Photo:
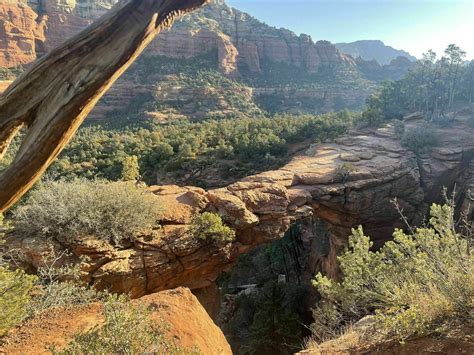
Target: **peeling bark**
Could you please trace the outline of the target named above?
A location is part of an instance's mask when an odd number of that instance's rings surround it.
[[[202,5],[209,0],[124,0],[115,6],[113,10],[88,28],[35,63],[31,69],[17,79],[0,98],[0,160],[9,144],[21,125],[27,127],[27,133],[12,163],[0,176],[0,213],[10,207],[24,195],[46,170],[70,140],[86,117],[103,95],[162,29],[169,27],[177,17]]]

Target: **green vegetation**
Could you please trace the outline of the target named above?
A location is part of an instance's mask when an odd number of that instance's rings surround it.
[[[208,212],[203,212],[205,213],[195,215],[192,219],[189,229],[192,236],[197,239],[218,244],[225,244],[233,242],[235,239],[235,232],[230,228],[224,224],[220,216],[214,213]]]
[[[49,249],[43,255],[41,262],[36,272],[37,277],[34,284],[35,294],[31,299],[27,306],[27,314],[29,317],[44,313],[50,309],[60,307],[64,308],[81,304],[87,304],[98,301],[105,300],[109,294],[106,291],[100,292],[85,283],[81,278],[81,268],[89,259],[84,257],[80,258],[80,262],[72,263],[65,261],[73,255],[65,251],[57,252],[53,244],[49,244]]]
[[[454,208],[450,205],[432,205],[431,210],[430,226],[419,228],[408,234],[399,229],[394,232],[394,240],[386,243],[378,252],[371,251],[372,243],[369,238],[365,236],[361,227],[354,229],[349,241],[349,248],[338,258],[344,278],[340,283],[319,274],[313,283],[321,295],[321,299],[313,311],[315,322],[312,327],[316,338],[322,340],[339,335],[345,327],[368,315],[375,315],[377,333],[384,339],[394,338],[402,341],[410,337],[434,333],[447,334],[450,327],[461,324],[473,324],[474,270],[474,254],[472,250],[472,241],[455,231]]]
[[[10,68],[6,68],[0,67],[0,80],[13,80],[21,74],[24,70],[25,69],[21,66],[16,66],[18,67]]]
[[[399,120],[394,120],[393,125],[395,135],[398,139],[402,139],[406,131],[406,128],[404,122]]]
[[[298,308],[298,302],[302,301],[303,297],[301,287],[295,286],[292,288],[275,282],[267,282],[254,298],[245,300],[248,302],[254,302],[254,313],[251,321],[249,336],[243,343],[240,354],[250,355],[263,354],[292,354],[298,347],[302,335],[300,315],[295,312]]]
[[[260,62],[262,72],[258,75],[252,73],[248,73],[245,68],[240,68],[246,77],[245,82],[255,86],[276,88],[280,87],[291,88],[303,87],[308,88],[319,88],[337,84],[339,88],[355,86],[359,85],[364,86],[369,85],[369,82],[362,77],[358,71],[346,64],[327,64],[318,66],[315,72],[308,72],[304,65],[300,67],[282,62],[276,62],[270,59],[265,59]]]
[[[173,117],[185,116],[195,121],[206,119],[230,119],[238,117],[249,117],[262,116],[263,112],[256,104],[253,99],[251,89],[241,82],[230,78],[221,73],[217,69],[217,51],[212,51],[206,54],[189,59],[181,58],[171,58],[163,56],[142,56],[125,75],[128,80],[136,82],[142,85],[156,85],[157,90],[155,94],[148,92],[136,94],[126,108],[112,111],[107,114],[107,124],[112,127],[122,127],[127,124],[140,122],[145,112],[156,112]],[[161,91],[167,95],[160,95]]]
[[[342,182],[343,183],[347,182],[350,177],[351,173],[358,171],[358,168],[350,163],[344,162],[336,168],[335,173],[336,178]]]
[[[8,330],[22,320],[27,313],[27,307],[30,300],[30,295],[29,295],[36,277],[28,275],[22,270],[12,270],[0,248],[0,250],[0,330],[0,337],[6,334]],[[3,217],[0,213],[0,247],[3,241],[4,234],[2,234],[4,228],[6,228],[3,223]]]
[[[368,99],[366,111],[364,115],[369,124],[376,120],[381,119],[401,119],[405,114],[415,112],[423,112],[428,121],[450,121],[449,112],[455,110],[458,105],[467,105],[472,106],[474,95],[474,60],[467,64],[464,62],[465,54],[458,46],[451,44],[446,49],[444,55],[438,59],[436,53],[430,51],[423,56],[402,80],[385,82],[379,91]]]
[[[439,143],[439,137],[437,133],[431,125],[426,124],[424,125],[415,127],[405,131],[402,136],[401,141],[402,145],[407,148],[411,150],[417,154],[422,154],[428,152],[431,148],[436,147]]]
[[[223,180],[230,178],[236,179],[254,173],[278,167],[288,159],[287,153],[292,145],[307,140],[316,142],[332,140],[347,131],[355,115],[345,112],[317,116],[305,115],[296,116],[288,115],[271,118],[262,117],[248,118],[244,117],[226,120],[210,120],[199,123],[191,123],[184,121],[144,128],[113,130],[107,130],[96,127],[91,127],[80,130],[77,135],[59,158],[47,172],[52,179],[82,177],[90,179],[101,178],[117,181],[122,179],[124,160],[131,156],[137,156],[141,175],[147,184],[157,184],[157,176],[168,176],[176,182],[188,175],[186,183],[207,187],[205,182],[196,177],[197,173],[211,169],[217,172],[212,175]]]
[[[0,336],[2,336],[12,327],[22,320],[27,313],[27,308],[30,297],[29,292],[31,291],[35,277],[28,275],[22,270],[11,270],[6,266],[0,266],[0,307],[2,311],[0,314]]]
[[[53,354],[69,355],[78,354],[133,354],[152,353],[177,355],[196,352],[186,352],[177,346],[165,336],[166,328],[164,324],[153,321],[150,317],[152,310],[137,306],[131,305],[128,299],[123,296],[113,296],[105,303],[104,307],[105,321],[103,325],[97,326],[91,329],[77,334],[72,342],[63,351],[56,351],[53,346],[52,350]]]
[[[128,156],[123,159],[122,164],[122,180],[125,181],[136,181],[139,179],[140,175],[138,159],[139,158],[135,155],[131,156]]]
[[[136,186],[132,183],[113,183],[97,180],[89,181],[82,179],[76,179],[69,182],[56,181],[44,183],[31,193],[26,203],[14,210],[13,221],[17,235],[22,235],[46,238],[54,238],[59,241],[73,239],[77,237],[92,236],[115,245],[126,245],[139,230],[150,228],[155,225],[159,208],[153,195],[144,188]]]
[[[229,314],[224,313],[222,328],[235,353],[244,354],[293,354],[300,348],[302,336],[305,332],[304,319],[306,313],[305,300],[308,291],[306,286],[300,284],[301,260],[303,260],[299,228],[295,225],[283,239],[275,241],[240,257],[236,265],[230,273],[222,276],[220,284],[224,294],[231,294],[239,291],[234,288],[239,285],[256,284],[255,288],[249,292],[238,293],[232,302],[235,306]],[[280,280],[281,275],[285,275],[286,283]]]
[[[8,330],[27,318],[40,314],[52,308],[59,307],[66,307],[77,304],[84,304],[104,299],[107,294],[98,292],[80,281],[80,264],[64,264],[65,253],[57,254],[52,245],[50,249],[45,255],[42,264],[38,269],[35,275],[29,275],[15,264],[19,259],[18,251],[14,250],[5,254],[0,249],[0,309],[0,337],[4,336]],[[3,237],[2,230],[12,228],[2,224],[3,219],[0,214],[0,245]]]

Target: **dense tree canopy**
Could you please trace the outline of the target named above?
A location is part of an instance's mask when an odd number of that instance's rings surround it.
[[[407,113],[420,111],[424,112],[429,120],[436,120],[445,119],[448,113],[461,105],[472,105],[474,94],[474,61],[464,62],[465,54],[458,46],[451,44],[446,49],[444,55],[440,58],[431,50],[424,54],[422,59],[417,62],[414,68],[401,80],[385,82],[376,94],[370,97],[367,102],[367,109],[364,114],[368,122],[372,123],[378,119],[400,119]]]

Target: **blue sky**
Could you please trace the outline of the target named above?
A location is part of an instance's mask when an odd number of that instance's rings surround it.
[[[429,49],[433,49],[440,55],[449,43],[456,43],[467,52],[469,59],[474,59],[474,0],[227,0],[228,4],[252,15],[272,26],[288,28],[297,33],[306,33],[312,36],[314,40],[325,39],[334,42],[349,42],[362,39],[379,39],[396,48],[406,50],[418,57]]]

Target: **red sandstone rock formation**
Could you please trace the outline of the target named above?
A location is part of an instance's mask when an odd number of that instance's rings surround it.
[[[335,142],[311,146],[305,154],[297,156],[288,164],[280,169],[248,177],[225,188],[207,191],[193,187],[159,186],[151,188],[164,209],[157,229],[132,237],[132,245],[126,249],[118,249],[89,237],[73,240],[67,245],[56,244],[57,248],[68,248],[76,255],[87,255],[92,259],[85,267],[88,281],[99,288],[107,288],[117,292],[131,292],[134,297],[180,286],[198,289],[212,285],[221,272],[231,268],[238,256],[262,244],[281,238],[291,225],[298,220],[303,222],[305,238],[309,244],[313,244],[311,260],[313,271],[321,271],[332,276],[338,276],[337,255],[346,244],[351,227],[362,225],[378,246],[390,238],[395,227],[404,227],[401,218],[391,202],[395,197],[409,221],[415,224],[421,221],[431,202],[442,202],[442,187],[452,189],[456,184],[460,206],[474,206],[467,192],[474,182],[474,152],[473,129],[461,121],[453,127],[442,129],[441,144],[429,154],[419,157],[402,147],[393,134],[391,127],[370,131],[353,132]],[[236,243],[221,245],[194,240],[187,232],[187,227],[193,214],[204,211],[215,211],[237,231]],[[37,266],[45,249],[45,241],[34,237],[20,239],[14,236],[9,239],[9,247],[23,250],[28,265]],[[352,164],[352,169],[347,174],[340,170],[341,164]],[[323,227],[323,231],[315,227],[316,218]]]
[[[0,67],[10,68],[15,66],[28,64],[36,60],[38,54],[42,54],[43,50],[42,44],[45,40],[45,33],[44,35],[45,24],[31,8],[23,2],[19,0],[12,0],[10,1],[2,1],[0,4]]]
[[[339,52],[334,45],[326,41],[313,42],[308,35],[297,36],[291,31],[273,28],[258,21],[247,14],[227,6],[223,1],[215,0],[213,4],[195,14],[191,15],[155,40],[147,51],[148,55],[162,55],[173,58],[190,58],[216,50],[218,54],[218,67],[224,74],[237,75],[239,65],[254,73],[259,73],[261,69],[261,62],[267,60],[303,68],[311,73],[316,71],[321,64],[346,65],[355,69],[356,65],[352,58]],[[18,0],[12,4],[2,4],[4,8],[15,8],[13,12],[4,10],[0,12],[0,19],[5,18],[5,24],[12,15],[11,21],[16,23],[20,30],[26,34],[23,42],[31,43],[31,51],[25,43],[20,44],[21,51],[13,50],[17,41],[16,31],[10,34],[9,28],[0,29],[0,35],[6,34],[5,47],[12,59],[5,64],[27,64],[36,59],[38,52],[35,48],[34,39],[38,38],[42,44],[41,52],[51,50],[78,33],[107,11],[118,0],[109,0],[105,2],[92,1],[89,7],[81,7],[80,3],[74,1],[66,2],[55,0],[29,0],[30,7]],[[39,26],[40,32],[36,33],[36,26]],[[39,25],[35,22],[40,20]]]

